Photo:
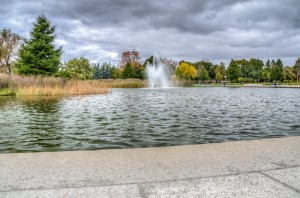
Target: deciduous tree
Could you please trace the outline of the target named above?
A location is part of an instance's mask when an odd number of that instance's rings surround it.
[[[288,81],[292,81],[292,80],[296,79],[296,76],[293,71],[293,69],[294,68],[290,67],[287,66],[283,68],[283,76],[284,80]]]
[[[248,60],[244,59],[240,59],[242,60],[236,60],[236,61],[238,64],[240,68],[240,76],[243,78],[251,78],[251,73],[253,69],[251,65],[250,65]]]
[[[259,59],[251,58],[249,61],[250,69],[251,67],[250,77],[257,80],[255,81],[258,82],[262,77],[262,72],[264,65],[263,61]]]
[[[237,81],[239,77],[240,69],[238,63],[236,61],[232,59],[226,72],[226,74],[229,80],[232,81]]]
[[[298,83],[300,72],[300,56],[296,61],[294,66],[294,70],[296,74],[297,83]]]
[[[134,69],[130,63],[127,63],[124,68],[122,73],[122,77],[123,79],[134,78],[135,74],[135,73]]]
[[[131,64],[135,62],[136,62],[140,64],[140,58],[141,60],[139,52],[135,50],[131,50],[133,51],[125,51],[122,53],[122,57],[120,63],[120,67],[122,68],[126,66],[127,64]]]
[[[182,61],[179,66],[176,70],[176,72],[175,72],[177,76],[181,79],[190,80],[190,79],[194,79],[196,77],[197,73],[197,71],[193,65],[187,62]]]
[[[76,58],[70,59],[70,60],[66,62],[64,67],[64,71],[70,78],[75,79],[85,80],[92,79],[93,77],[93,68],[89,62],[90,61],[86,58],[82,57],[78,58],[80,59]]]
[[[210,79],[209,76],[209,75],[208,71],[204,68],[203,67],[200,71],[199,76],[198,75],[199,80],[203,81],[202,82],[206,81]]]
[[[214,65],[212,62],[208,61],[199,61],[201,62],[197,62],[193,63],[194,67],[197,68],[197,72],[200,73],[201,69],[204,68],[205,68],[209,75],[209,77],[211,80],[215,79],[215,70],[217,66],[218,65]]]
[[[113,66],[112,68],[111,75],[112,79],[118,79],[122,78],[122,70],[118,67]]]
[[[21,38],[17,33],[13,33],[10,29],[2,29],[0,33],[0,68],[4,69],[7,74],[11,74],[11,67],[12,61],[15,55],[17,49],[19,45]]]
[[[215,77],[216,81],[221,82],[223,79],[224,81],[225,71],[225,65],[222,61],[221,64],[216,67],[215,72]]]

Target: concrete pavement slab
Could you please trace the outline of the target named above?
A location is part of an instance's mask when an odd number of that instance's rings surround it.
[[[56,152],[34,153],[4,154],[0,154],[0,193],[17,191],[72,188],[77,188],[99,186],[104,186],[160,182],[198,178],[212,177],[233,174],[245,174],[254,172],[276,170],[300,166],[300,137],[288,137],[249,141],[228,142],[215,144],[195,145],[153,148],[127,149],[88,151]]]
[[[103,198],[110,198],[114,197],[119,198],[137,198],[141,197],[137,185],[122,185],[118,186],[114,186],[96,187],[71,188],[57,189],[32,190],[19,191],[9,192],[0,192],[1,197],[4,198],[43,198],[47,197],[52,198],[88,198],[92,198],[96,197]]]
[[[247,197],[251,198],[255,197],[268,198],[268,197],[272,198],[276,197],[278,198],[295,197],[299,197],[299,193],[292,190],[258,173],[253,173],[249,174],[244,174],[220,177],[216,177],[199,179],[176,181],[159,183],[147,184],[143,185],[143,191],[144,197],[155,198],[159,197],[162,198],[187,198],[210,197],[218,197],[222,198],[226,197],[235,198],[247,198]]]
[[[299,198],[300,196],[300,167],[296,167],[294,168],[290,168],[278,170],[265,171],[263,172],[272,178],[292,187],[292,188],[296,189],[299,193]]]

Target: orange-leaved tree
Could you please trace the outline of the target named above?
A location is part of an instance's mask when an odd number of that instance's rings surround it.
[[[140,58],[141,60],[139,52],[135,50],[131,50],[133,51],[125,51],[122,53],[122,57],[120,63],[120,67],[123,68],[126,66],[124,65],[130,64],[130,65],[134,63],[139,63],[140,65]]]

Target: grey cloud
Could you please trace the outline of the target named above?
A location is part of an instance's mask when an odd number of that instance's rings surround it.
[[[119,60],[122,51],[133,49],[139,50],[145,59],[156,51],[164,56],[180,60],[184,59],[194,61],[204,59],[227,62],[232,58],[246,58],[255,57],[264,59],[277,57],[287,60],[286,64],[294,64],[294,59],[298,56],[300,40],[299,36],[300,30],[300,0],[221,0],[166,0],[162,1],[156,0],[151,1],[131,0],[89,0],[81,1],[67,0],[63,1],[55,0],[51,1],[45,0],[11,1],[1,0],[0,27],[11,28],[25,37],[30,30],[33,22],[38,14],[44,13],[57,28],[57,43],[64,46],[63,60],[84,55],[94,61],[111,61],[115,63]]]

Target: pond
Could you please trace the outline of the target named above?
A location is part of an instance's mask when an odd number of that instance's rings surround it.
[[[131,148],[211,143],[239,140],[248,140],[275,137],[300,135],[300,89],[248,88],[208,87],[206,88],[182,88],[160,89],[113,89],[112,93],[104,95],[92,95],[65,97],[26,97],[22,98],[6,97],[0,97],[0,153],[30,152],[76,150],[85,150],[119,148]]]

